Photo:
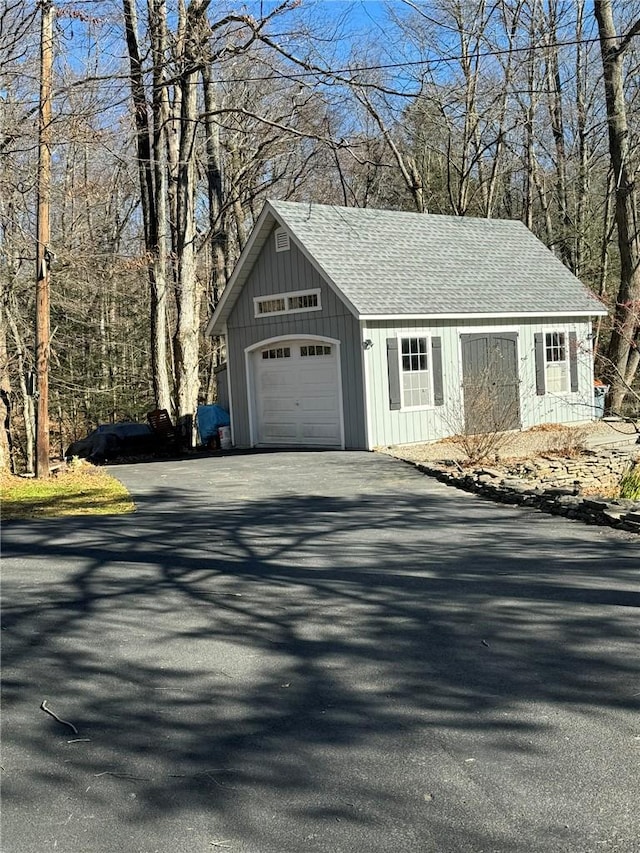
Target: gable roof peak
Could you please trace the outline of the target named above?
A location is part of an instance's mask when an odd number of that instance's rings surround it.
[[[483,316],[606,315],[601,303],[521,221],[455,216],[369,208],[344,207],[308,202],[267,200],[206,331],[210,334],[219,334],[255,262],[275,226],[285,227],[292,242],[359,318],[376,318],[410,316]]]

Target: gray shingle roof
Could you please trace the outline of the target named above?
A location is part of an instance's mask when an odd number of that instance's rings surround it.
[[[597,298],[519,221],[494,220],[274,201],[267,204],[314,263],[346,297],[360,316],[388,316],[410,314],[465,314],[606,313]]]
[[[267,201],[206,330],[209,335],[221,333],[255,262],[276,223],[285,227],[298,247],[360,317],[446,316],[603,315],[607,313],[596,297],[519,221],[479,219],[276,201]]]

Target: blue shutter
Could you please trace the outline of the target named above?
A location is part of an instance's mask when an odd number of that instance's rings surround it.
[[[431,342],[432,365],[433,387],[433,400],[435,406],[443,406],[444,400],[442,362],[442,346],[440,337],[432,337]]]
[[[578,377],[577,350],[577,336],[576,332],[569,332],[569,353],[570,375],[570,388],[571,392],[576,392],[579,390]]]
[[[535,359],[536,387],[536,395],[545,395],[545,365],[544,350],[543,333],[534,333]]]
[[[401,407],[401,397],[398,350],[398,338],[387,338],[386,342],[387,346],[387,360],[388,374],[389,396],[389,406],[390,410],[399,410]]]

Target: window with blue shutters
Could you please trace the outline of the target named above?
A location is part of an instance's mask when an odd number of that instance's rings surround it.
[[[442,355],[442,345],[440,336],[433,337],[422,335],[408,335],[397,337],[386,338],[387,354],[389,405],[389,410],[404,410],[421,409],[433,406],[440,406],[444,405]]]
[[[536,385],[538,395],[551,394],[563,394],[578,391],[577,344],[577,336],[575,332],[558,330],[535,333]]]
[[[402,337],[400,344],[402,409],[424,407],[431,404],[431,386],[428,353],[428,339],[424,337]]]

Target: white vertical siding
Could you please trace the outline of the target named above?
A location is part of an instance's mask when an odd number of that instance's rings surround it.
[[[523,428],[546,423],[572,423],[591,420],[596,416],[593,404],[593,350],[591,337],[592,327],[590,323],[582,318],[569,318],[565,321],[554,318],[549,321],[542,319],[535,322],[531,321],[522,324],[520,349],[522,389],[531,389],[528,394],[521,393]],[[548,331],[564,331],[568,334],[575,331],[577,340],[578,391],[559,395],[547,394],[540,396],[536,395],[535,372],[534,333]]]
[[[364,351],[367,394],[366,404],[369,429],[369,443],[371,447],[436,440],[459,433],[463,429],[464,417],[460,344],[460,334],[481,331],[517,331],[520,380],[520,405],[523,430],[542,423],[576,423],[594,418],[593,397],[593,362],[591,340],[591,323],[584,319],[568,317],[564,320],[525,319],[467,320],[380,322],[368,322],[362,326],[362,337],[372,341],[372,346]],[[444,406],[412,411],[390,411],[389,404],[386,339],[400,334],[435,336],[441,337],[444,398]],[[578,392],[540,396],[536,394],[534,336],[536,332],[553,330],[577,333]]]
[[[459,356],[457,346],[457,336],[455,327],[446,323],[431,323],[427,325],[421,321],[407,321],[389,325],[382,323],[367,323],[363,331],[364,338],[372,341],[372,346],[364,352],[368,382],[369,397],[367,403],[371,447],[436,440],[456,432],[448,423],[449,416],[460,408]],[[445,405],[422,410],[406,411],[389,409],[389,399],[386,339],[399,334],[440,336],[442,344],[442,359]]]

